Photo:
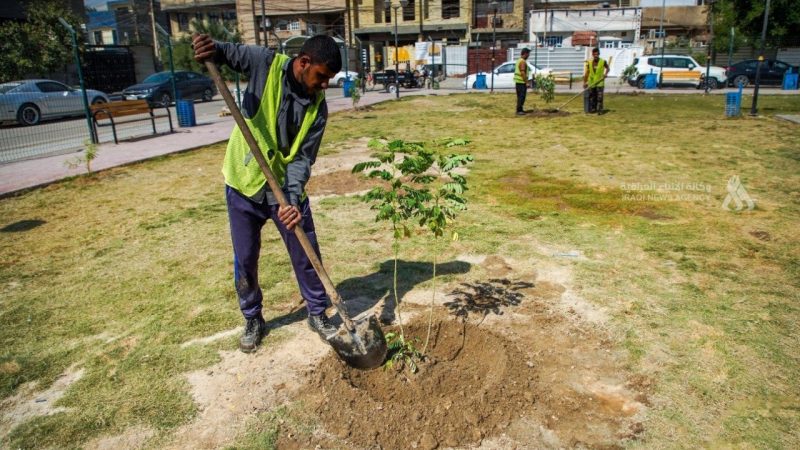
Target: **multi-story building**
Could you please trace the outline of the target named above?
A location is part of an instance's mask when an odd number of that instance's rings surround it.
[[[669,43],[677,43],[687,46],[704,45],[707,38],[707,8],[704,0],[630,0],[608,1],[564,0],[535,0],[529,15],[529,40],[547,46],[593,45],[607,48],[631,45],[647,47],[660,47],[665,40]]]
[[[468,44],[472,46],[493,47],[510,46],[524,40],[525,18],[525,0],[422,0],[410,1],[404,6],[397,0],[392,0],[390,4],[383,0],[364,0],[360,4],[356,1],[354,7],[354,33],[368,48],[370,67],[377,69],[382,69],[384,48],[394,46],[396,32],[398,46],[405,46],[426,40],[451,44]],[[492,18],[497,18],[492,26]]]
[[[193,20],[206,23],[213,22],[228,24],[237,22],[236,0],[161,0],[161,9],[166,14],[169,25],[169,31],[172,36],[179,38],[192,33],[191,24]]]
[[[264,45],[265,37],[267,45],[275,47],[279,45],[293,45],[294,38],[322,33],[334,36],[346,37],[348,29],[347,24],[346,3],[352,0],[282,0],[278,2],[267,2],[259,0],[236,0],[236,10],[238,18],[238,28],[244,42],[252,44]]]
[[[156,32],[153,26],[152,18],[163,27],[166,27],[166,21],[160,7],[160,2],[156,0],[114,0],[107,3],[107,10],[114,14],[118,43],[122,45],[129,45],[138,44],[153,45]]]
[[[114,45],[119,43],[115,13],[112,11],[91,11],[87,13],[88,21],[86,25],[87,37],[89,44],[96,45]]]

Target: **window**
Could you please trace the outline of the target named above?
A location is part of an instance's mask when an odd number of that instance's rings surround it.
[[[68,87],[60,83],[54,82],[38,82],[36,84],[40,91],[43,92],[48,93],[65,92],[70,90]]]
[[[786,72],[789,67],[788,65],[782,62],[778,61],[774,61],[773,66],[773,70],[780,72]]]
[[[299,19],[292,21],[286,21],[282,20],[278,22],[277,29],[279,31],[291,31],[300,30],[300,23]]]
[[[94,40],[94,44],[97,45],[101,45],[103,44],[103,40],[102,31],[94,31],[93,34]]]
[[[501,65],[498,69],[498,74],[511,73],[513,73],[515,69],[513,64],[503,64],[505,65]]]
[[[547,36],[547,37],[544,41],[544,45],[548,47],[561,47],[562,45],[563,37],[561,36]]]
[[[195,80],[199,78],[199,75],[193,72],[186,72],[185,74],[189,81],[190,80]]]
[[[460,0],[442,0],[442,19],[456,18],[460,17]]]
[[[404,21],[415,21],[415,1],[409,1],[407,5],[402,8],[402,17]]]
[[[373,6],[374,18],[374,23],[382,23],[384,18],[385,11],[384,10],[384,2],[381,0],[374,0]]]
[[[681,69],[688,69],[690,64],[693,64],[689,59],[685,58],[667,58],[668,66],[671,67]]]
[[[660,56],[655,58],[649,58],[648,61],[648,65],[655,67],[661,67],[662,65]]]
[[[177,13],[176,16],[179,31],[188,31],[189,29],[189,19],[187,14],[185,13]]]
[[[498,13],[512,13],[514,8],[514,1],[512,0],[498,0]],[[489,11],[492,12],[493,14],[493,11]]]

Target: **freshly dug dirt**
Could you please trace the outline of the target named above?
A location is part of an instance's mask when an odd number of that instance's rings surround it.
[[[434,448],[438,446],[457,446],[478,442],[486,436],[500,434],[519,415],[519,411],[527,409],[535,402],[534,389],[536,370],[515,345],[499,335],[459,321],[443,320],[434,326],[427,360],[421,363],[416,374],[401,365],[394,368],[363,371],[343,366],[333,354],[322,362],[307,388],[319,394],[314,406],[326,430],[351,446],[366,448],[377,446],[384,448]],[[405,329],[407,336],[425,336],[427,325],[414,325]]]

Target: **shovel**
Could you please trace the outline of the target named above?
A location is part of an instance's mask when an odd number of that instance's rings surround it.
[[[555,111],[558,111],[586,92],[586,91],[595,86],[587,86],[587,87],[577,94],[555,109]]]
[[[344,304],[310,242],[299,223],[294,229],[295,234],[303,249],[321,280],[333,304],[336,308],[343,322],[343,328],[327,340],[341,359],[351,366],[362,369],[375,368],[384,362],[387,352],[387,347],[384,335],[374,315],[354,322],[348,315]],[[227,87],[224,83],[214,62],[207,60],[205,65],[250,148],[252,154],[262,170],[272,192],[281,206],[288,206],[286,199],[259,147]]]

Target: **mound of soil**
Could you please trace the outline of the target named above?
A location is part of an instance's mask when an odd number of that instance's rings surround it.
[[[536,371],[514,344],[499,335],[459,321],[444,320],[434,326],[427,359],[421,362],[417,374],[399,364],[393,368],[362,371],[344,366],[331,353],[313,376],[307,389],[318,394],[314,407],[326,430],[351,445],[361,448],[379,446],[383,448],[435,448],[439,446],[453,447],[478,442],[484,437],[500,434],[525,409],[535,402],[534,389]],[[413,325],[405,330],[407,336],[425,336],[426,325]]]

